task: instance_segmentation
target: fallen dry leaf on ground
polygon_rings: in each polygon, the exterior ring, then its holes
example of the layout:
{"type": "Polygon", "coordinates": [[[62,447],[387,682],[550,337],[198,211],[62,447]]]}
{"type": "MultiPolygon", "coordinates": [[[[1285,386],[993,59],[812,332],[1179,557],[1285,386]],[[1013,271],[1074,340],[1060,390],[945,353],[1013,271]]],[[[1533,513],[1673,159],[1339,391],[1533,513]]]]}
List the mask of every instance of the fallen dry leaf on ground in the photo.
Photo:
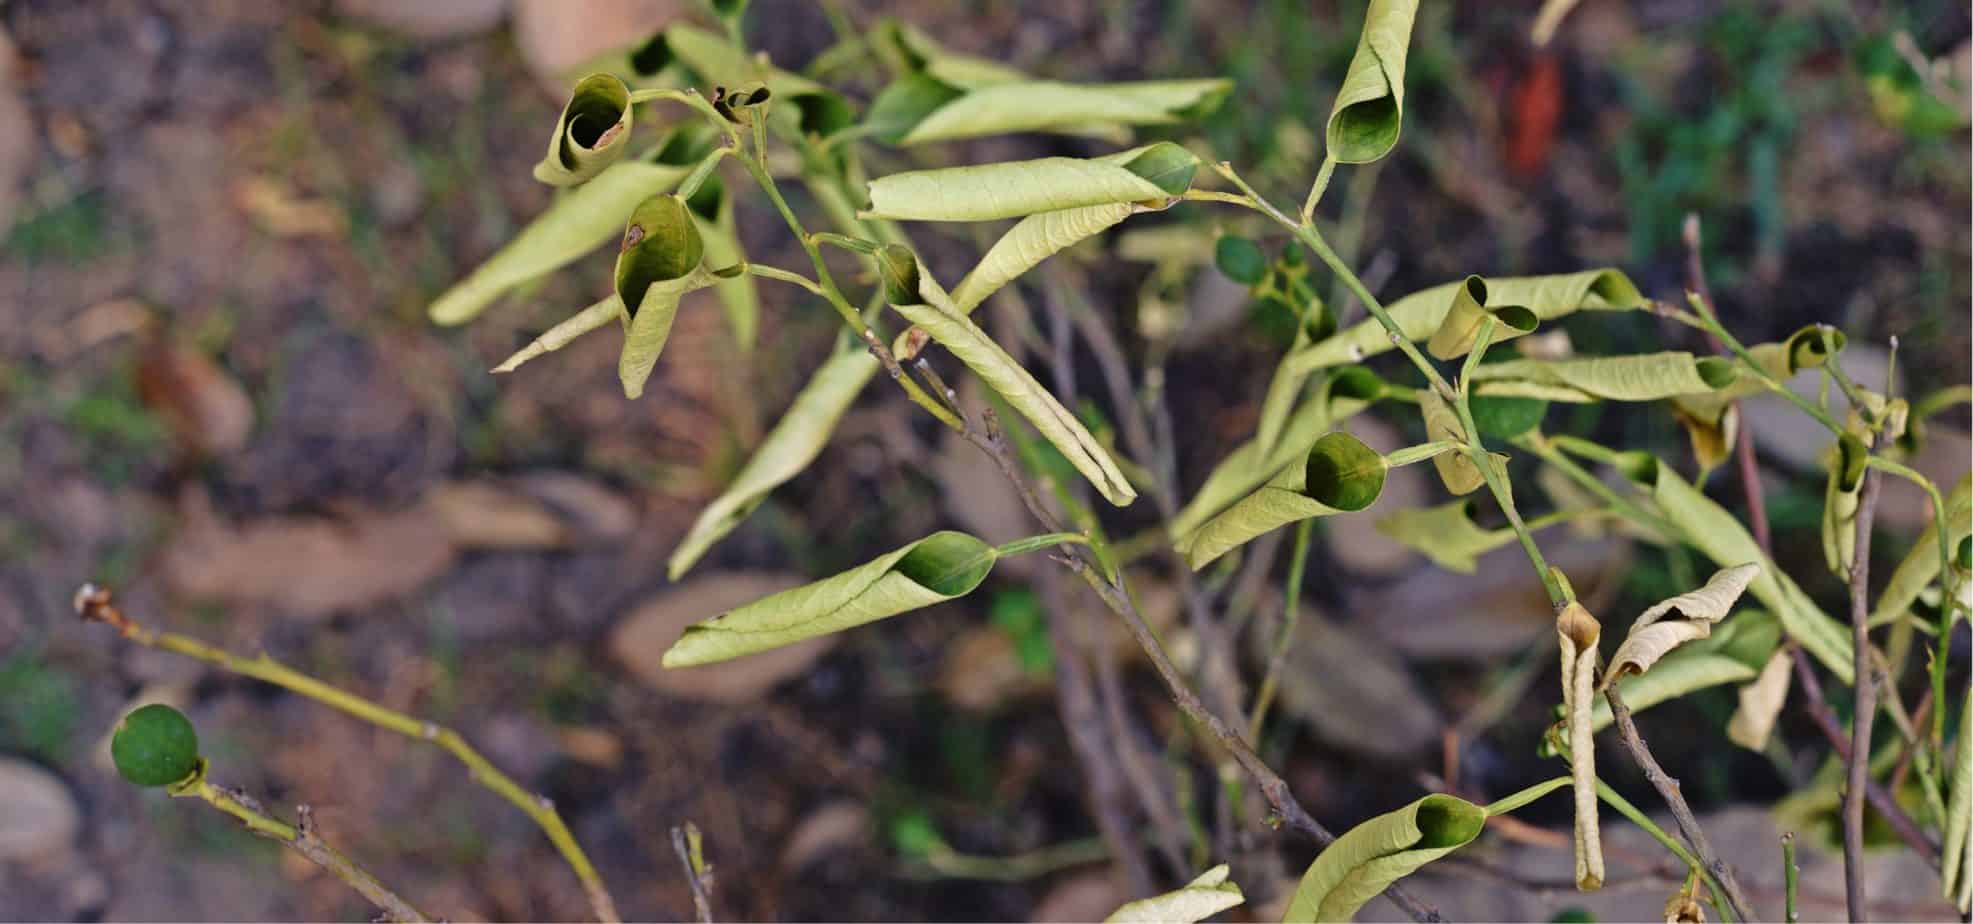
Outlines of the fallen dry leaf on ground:
{"type": "MultiPolygon", "coordinates": [[[[1482,660],[1521,651],[1541,634],[1553,630],[1554,610],[1519,544],[1496,549],[1479,556],[1476,574],[1462,575],[1427,567],[1391,586],[1351,596],[1351,614],[1371,634],[1386,641],[1407,657],[1424,659],[1482,660]]],[[[1546,545],[1549,562],[1563,569],[1584,601],[1593,601],[1614,587],[1629,560],[1628,541],[1609,537],[1546,545]]]]}
{"type": "Polygon", "coordinates": [[[279,238],[314,236],[340,238],[347,227],[347,218],[341,209],[331,201],[298,195],[290,186],[270,177],[250,176],[236,181],[231,188],[231,195],[235,205],[262,230],[279,238]]]}
{"type": "Polygon", "coordinates": [[[978,712],[988,712],[1015,696],[1054,689],[1048,674],[1030,674],[1022,663],[1013,638],[999,627],[988,625],[969,629],[947,648],[937,685],[948,700],[959,707],[978,712]]]}
{"type": "Polygon", "coordinates": [[[569,532],[560,519],[535,499],[490,481],[459,481],[439,485],[426,494],[423,502],[437,518],[452,541],[463,548],[498,549],[522,549],[560,546],[566,542],[569,532]]]}
{"type": "MultiPolygon", "coordinates": [[[[1346,751],[1396,762],[1414,755],[1438,740],[1445,723],[1437,707],[1424,695],[1405,664],[1388,645],[1305,605],[1280,674],[1280,705],[1283,712],[1307,723],[1323,740],[1346,751]]],[[[1255,657],[1265,663],[1278,636],[1279,620],[1272,620],[1267,632],[1251,633],[1255,657]]],[[[1279,603],[1271,603],[1268,610],[1279,610],[1279,603]]]]}
{"type": "Polygon", "coordinates": [[[787,873],[799,872],[810,863],[833,851],[854,848],[867,843],[870,834],[871,822],[869,811],[860,804],[852,801],[834,801],[821,806],[805,816],[783,840],[785,845],[780,854],[780,868],[787,873]]]}
{"type": "Polygon", "coordinates": [[[182,451],[193,456],[224,455],[245,447],[254,421],[254,405],[242,386],[230,374],[202,353],[160,339],[145,347],[136,370],[139,400],[165,423],[182,451]]]}
{"type": "Polygon", "coordinates": [[[776,685],[799,674],[835,644],[840,635],[823,636],[730,661],[688,668],[665,669],[660,664],[663,653],[679,638],[687,626],[762,597],[806,583],[802,576],[790,573],[728,571],[707,573],[686,581],[639,604],[622,618],[609,637],[611,657],[645,686],[682,698],[732,704],[758,702],[776,685]]]}

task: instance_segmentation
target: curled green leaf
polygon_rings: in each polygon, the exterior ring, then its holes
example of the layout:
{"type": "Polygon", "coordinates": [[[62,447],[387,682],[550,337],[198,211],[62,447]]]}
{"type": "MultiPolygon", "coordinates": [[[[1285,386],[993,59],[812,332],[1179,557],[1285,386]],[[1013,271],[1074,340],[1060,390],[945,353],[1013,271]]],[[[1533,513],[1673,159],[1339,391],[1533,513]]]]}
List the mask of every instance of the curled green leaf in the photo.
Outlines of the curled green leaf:
{"type": "Polygon", "coordinates": [[[611,321],[625,317],[622,301],[613,293],[552,327],[490,371],[496,375],[513,372],[528,361],[563,347],[582,335],[605,326],[611,321]]]}
{"type": "Polygon", "coordinates": [[[681,197],[669,194],[651,197],[634,210],[626,227],[615,270],[616,292],[630,320],[618,371],[627,397],[639,397],[668,339],[681,297],[689,291],[711,285],[715,278],[704,266],[705,247],[690,207],[681,197]]]}
{"type": "Polygon", "coordinates": [[[1329,154],[1341,163],[1360,164],[1382,159],[1396,144],[1401,128],[1405,68],[1409,42],[1418,0],[1370,0],[1357,47],[1327,123],[1326,138],[1329,154]]]}
{"type": "Polygon", "coordinates": [[[951,302],[950,298],[928,272],[923,272],[912,252],[899,245],[889,245],[878,255],[890,306],[946,348],[1023,416],[1113,505],[1126,506],[1136,499],[1136,492],[1103,445],[1031,375],[951,302]]]}
{"type": "Polygon", "coordinates": [[[1202,568],[1227,552],[1281,526],[1306,519],[1363,510],[1373,504],[1382,491],[1388,468],[1385,458],[1350,434],[1335,431],[1317,439],[1301,465],[1291,465],[1253,492],[1177,540],[1176,548],[1194,571],[1202,568]]]}
{"type": "Polygon", "coordinates": [[[1486,811],[1481,807],[1449,795],[1433,793],[1402,808],[1370,819],[1349,830],[1325,848],[1305,871],[1289,903],[1283,922],[1337,922],[1351,920],[1360,908],[1399,879],[1474,840],[1485,826],[1486,811]]]}
{"type": "Polygon", "coordinates": [[[837,352],[814,374],[723,493],[713,500],[701,513],[668,561],[668,577],[675,581],[691,568],[715,543],[735,529],[776,488],[794,478],[810,464],[821,451],[839,420],[879,367],[878,361],[866,350],[854,346],[837,352]]]}
{"type": "Polygon", "coordinates": [[[1473,379],[1477,393],[1492,395],[1534,393],[1541,398],[1587,404],[1595,400],[1650,401],[1689,395],[1708,395],[1730,387],[1739,377],[1734,361],[1719,357],[1696,357],[1688,352],[1661,352],[1646,354],[1551,360],[1521,359],[1483,365],[1474,370],[1473,379]]]}
{"type": "Polygon", "coordinates": [[[762,83],[777,103],[770,113],[770,121],[801,134],[827,136],[849,125],[855,115],[849,103],[837,92],[808,78],[765,64],[765,57],[755,57],[718,34],[681,22],[667,26],[645,49],[646,64],[675,59],[703,80],[704,86],[737,88],[755,81],[762,83]]]}
{"type": "Polygon", "coordinates": [[[1463,356],[1470,351],[1485,320],[1491,317],[1496,323],[1490,338],[1490,343],[1498,343],[1533,332],[1539,321],[1532,310],[1518,305],[1502,304],[1489,300],[1490,293],[1486,281],[1480,276],[1470,275],[1454,289],[1454,296],[1446,315],[1428,340],[1427,350],[1437,359],[1450,360],[1463,356]]]}
{"type": "MultiPolygon", "coordinates": [[[[1625,274],[1613,267],[1559,275],[1487,279],[1488,298],[1495,303],[1525,306],[1541,321],[1552,321],[1580,310],[1633,310],[1647,301],[1625,274]]],[[[1300,372],[1353,363],[1395,348],[1386,330],[1372,318],[1294,352],[1284,362],[1284,367],[1300,372]]],[[[1464,280],[1439,285],[1406,296],[1386,306],[1387,312],[1407,339],[1415,341],[1428,338],[1442,325],[1464,280]]]]}
{"type": "Polygon", "coordinates": [[[556,186],[573,186],[593,178],[619,159],[626,149],[633,120],[629,88],[620,77],[609,74],[592,74],[578,82],[562,112],[544,158],[534,168],[535,179],[556,186]]]}
{"type": "Polygon", "coordinates": [[[1105,919],[1106,924],[1193,924],[1241,904],[1245,899],[1239,886],[1230,880],[1230,867],[1221,863],[1200,875],[1181,889],[1126,903],[1105,919]]]}
{"type": "Polygon", "coordinates": [[[1821,524],[1821,538],[1827,567],[1838,576],[1847,579],[1855,559],[1856,523],[1861,497],[1862,482],[1870,451],[1861,440],[1847,432],[1839,437],[1830,458],[1821,524]]]}
{"type": "Polygon", "coordinates": [[[909,544],[865,564],[822,581],[778,593],[688,627],[678,641],[661,658],[664,668],[693,666],[732,659],[840,631],[963,596],[978,587],[995,565],[996,548],[965,533],[943,531],[909,544]]]}
{"type": "Polygon", "coordinates": [[[981,221],[1021,217],[1066,209],[1118,203],[1163,203],[1189,183],[1197,159],[1173,143],[1160,143],[1094,159],[1052,157],[1033,160],[903,172],[869,181],[870,217],[903,220],[944,221],[981,221]]]}

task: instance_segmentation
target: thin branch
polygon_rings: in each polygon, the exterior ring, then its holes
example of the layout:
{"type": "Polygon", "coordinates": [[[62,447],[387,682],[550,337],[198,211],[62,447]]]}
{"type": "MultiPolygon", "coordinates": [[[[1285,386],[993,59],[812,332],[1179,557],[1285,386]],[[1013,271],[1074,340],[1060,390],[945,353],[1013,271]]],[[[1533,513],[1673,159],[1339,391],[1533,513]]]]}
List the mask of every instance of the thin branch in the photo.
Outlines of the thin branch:
{"type": "Polygon", "coordinates": [[[704,862],[701,836],[698,827],[688,820],[683,826],[674,826],[671,830],[671,840],[674,851],[684,868],[699,921],[703,924],[714,924],[711,901],[711,892],[714,882],[714,875],[710,866],[704,862]]]}
{"type": "MultiPolygon", "coordinates": [[[[1796,678],[1803,691],[1810,716],[1841,759],[1848,761],[1852,752],[1851,744],[1827,699],[1807,654],[1794,639],[1784,641],[1792,660],[1796,678]]],[[[1940,857],[1940,849],[1897,803],[1892,795],[1877,782],[1866,779],[1865,791],[1870,803],[1892,828],[1899,838],[1928,861],[1936,865],[1940,857]]]]}
{"type": "Polygon", "coordinates": [[[204,778],[202,767],[195,784],[172,790],[172,796],[198,798],[241,821],[254,834],[279,842],[343,881],[381,911],[380,919],[399,922],[428,922],[430,918],[321,838],[315,828],[311,806],[304,804],[297,807],[297,824],[292,826],[266,814],[255,799],[238,790],[212,784],[204,778]]]}
{"type": "Polygon", "coordinates": [[[1876,711],[1877,684],[1873,676],[1875,666],[1869,656],[1870,646],[1868,627],[1869,605],[1868,575],[1871,535],[1881,475],[1866,469],[1855,524],[1856,533],[1853,563],[1850,570],[1851,614],[1855,668],[1855,711],[1843,812],[1845,885],[1850,920],[1863,923],[1869,918],[1862,867],[1865,785],[1869,779],[1871,733],[1876,711]]]}
{"type": "Polygon", "coordinates": [[[1630,712],[1613,685],[1605,690],[1605,696],[1610,706],[1622,739],[1636,762],[1670,808],[1682,835],[1706,869],[1724,888],[1724,897],[1738,921],[1752,921],[1750,906],[1730,866],[1724,862],[1714,850],[1682,795],[1679,782],[1662,769],[1637,731],[1630,712]]]}
{"type": "Polygon", "coordinates": [[[185,635],[146,628],[128,617],[115,604],[110,589],[85,583],[75,596],[76,612],[86,621],[102,621],[118,631],[124,639],[149,647],[175,652],[213,665],[227,671],[266,682],[317,701],[379,727],[441,747],[468,767],[470,779],[504,798],[536,822],[576,874],[598,920],[612,924],[619,920],[613,901],[603,881],[548,798],[527,791],[469,745],[464,738],[451,729],[384,706],[342,690],[279,663],[263,653],[253,658],[245,658],[185,635]]]}
{"type": "MultiPolygon", "coordinates": [[[[1772,540],[1757,459],[1754,432],[1746,414],[1739,414],[1739,402],[1736,398],[1729,406],[1728,412],[1738,415],[1738,430],[1735,449],[1739,478],[1748,510],[1749,524],[1758,546],[1767,557],[1772,559],[1772,540]]],[[[1706,304],[1708,310],[1716,316],[1717,308],[1707,281],[1701,250],[1702,241],[1700,219],[1696,213],[1688,213],[1683,224],[1683,239],[1686,250],[1687,288],[1706,304]]],[[[1705,330],[1705,336],[1714,353],[1731,355],[1723,341],[1710,330],[1705,330]]]]}

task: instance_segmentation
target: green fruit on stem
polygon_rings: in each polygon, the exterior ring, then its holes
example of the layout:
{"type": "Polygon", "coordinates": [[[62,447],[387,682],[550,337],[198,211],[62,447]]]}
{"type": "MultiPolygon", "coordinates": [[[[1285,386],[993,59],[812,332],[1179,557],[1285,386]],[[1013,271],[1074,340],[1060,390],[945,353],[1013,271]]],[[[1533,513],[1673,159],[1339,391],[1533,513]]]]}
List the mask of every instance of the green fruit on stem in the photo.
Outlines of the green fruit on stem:
{"type": "Polygon", "coordinates": [[[112,756],[119,773],[129,782],[142,786],[164,786],[187,779],[195,771],[198,760],[198,744],[194,728],[183,714],[168,705],[150,704],[128,713],[117,725],[111,743],[112,756]]]}

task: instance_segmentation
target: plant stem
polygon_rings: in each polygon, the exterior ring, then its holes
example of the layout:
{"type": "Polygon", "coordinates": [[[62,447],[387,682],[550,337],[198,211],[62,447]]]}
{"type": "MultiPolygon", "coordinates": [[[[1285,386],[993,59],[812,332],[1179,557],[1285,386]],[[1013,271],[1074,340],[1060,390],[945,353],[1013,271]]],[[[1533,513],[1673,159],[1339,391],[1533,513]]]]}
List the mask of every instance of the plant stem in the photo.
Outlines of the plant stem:
{"type": "Polygon", "coordinates": [[[751,275],[795,285],[817,295],[825,295],[821,285],[797,273],[770,266],[752,263],[743,263],[739,265],[743,271],[751,275]]]}
{"type": "Polygon", "coordinates": [[[1554,791],[1571,785],[1573,781],[1570,776],[1564,775],[1536,784],[1518,792],[1502,798],[1485,806],[1484,811],[1489,817],[1508,814],[1533,802],[1554,791]]]}
{"type": "Polygon", "coordinates": [[[1869,917],[1862,867],[1866,785],[1868,781],[1872,726],[1875,718],[1877,691],[1868,630],[1869,600],[1868,576],[1871,535],[1881,475],[1866,469],[1855,524],[1855,553],[1850,576],[1851,616],[1855,665],[1854,713],[1851,750],[1843,809],[1843,844],[1846,896],[1850,918],[1854,922],[1867,922],[1869,917]]]}
{"type": "Polygon", "coordinates": [[[1596,785],[1599,797],[1665,847],[1690,869],[1699,871],[1705,876],[1712,891],[1720,897],[1727,894],[1724,888],[1702,862],[1640,810],[1599,778],[1596,785]]]}
{"type": "Polygon", "coordinates": [[[1429,460],[1445,453],[1457,451],[1463,448],[1463,444],[1453,440],[1440,440],[1402,448],[1392,452],[1385,456],[1387,466],[1395,468],[1429,460]]]}
{"type": "Polygon", "coordinates": [[[1259,742],[1267,713],[1275,696],[1280,673],[1285,664],[1300,617],[1299,603],[1315,519],[1304,519],[1297,524],[1284,593],[1283,623],[1275,641],[1263,681],[1256,696],[1249,724],[1248,737],[1259,742]]]}
{"type": "Polygon", "coordinates": [[[1302,207],[1300,215],[1302,224],[1312,224],[1314,212],[1329,186],[1337,162],[1333,154],[1326,153],[1307,197],[1302,207]]]}
{"type": "Polygon", "coordinates": [[[1671,809],[1683,836],[1703,862],[1703,867],[1710,879],[1724,886],[1722,893],[1737,919],[1744,921],[1752,920],[1749,905],[1732,870],[1714,851],[1692,811],[1682,796],[1679,782],[1662,769],[1637,731],[1630,712],[1613,685],[1604,691],[1622,739],[1637,763],[1671,809]]]}
{"type": "Polygon", "coordinates": [[[671,828],[671,840],[674,851],[685,870],[698,920],[702,924],[714,924],[711,902],[712,873],[710,868],[704,861],[700,830],[689,820],[682,825],[671,828]]]}
{"type": "Polygon", "coordinates": [[[173,787],[172,796],[198,798],[241,821],[253,833],[279,842],[339,878],[380,910],[380,919],[399,922],[426,922],[432,920],[368,872],[326,843],[315,831],[311,807],[304,804],[297,809],[299,825],[290,825],[264,813],[253,799],[240,792],[212,784],[204,779],[202,767],[196,785],[181,789],[173,787]]]}
{"type": "Polygon", "coordinates": [[[1795,836],[1793,832],[1788,832],[1781,835],[1781,840],[1784,869],[1784,921],[1788,924],[1794,924],[1799,921],[1797,903],[1799,868],[1796,858],[1795,836]]]}
{"type": "Polygon", "coordinates": [[[619,920],[613,901],[603,881],[548,798],[528,792],[469,745],[464,738],[449,728],[394,710],[342,690],[285,666],[264,654],[247,659],[185,635],[146,628],[130,619],[115,605],[109,589],[85,584],[76,595],[77,612],[86,620],[106,622],[129,641],[191,657],[230,672],[276,685],[408,738],[430,742],[450,753],[468,768],[470,780],[496,793],[528,815],[546,834],[579,879],[598,919],[613,924],[619,920]]]}

